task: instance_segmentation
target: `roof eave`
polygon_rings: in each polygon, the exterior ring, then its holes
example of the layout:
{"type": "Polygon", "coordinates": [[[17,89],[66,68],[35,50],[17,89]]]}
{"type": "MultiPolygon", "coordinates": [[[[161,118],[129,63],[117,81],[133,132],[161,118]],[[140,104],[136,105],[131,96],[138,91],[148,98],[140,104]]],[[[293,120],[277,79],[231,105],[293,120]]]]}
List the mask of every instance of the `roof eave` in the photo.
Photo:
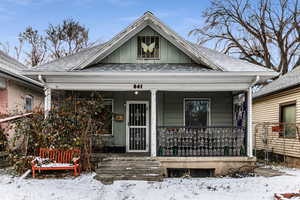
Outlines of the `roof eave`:
{"type": "Polygon", "coordinates": [[[56,71],[40,71],[30,72],[29,71],[21,73],[24,75],[38,75],[65,76],[90,76],[105,75],[126,76],[133,76],[131,75],[138,76],[153,76],[151,75],[160,76],[176,75],[187,76],[209,76],[207,75],[214,76],[259,76],[262,78],[271,78],[277,75],[279,73],[275,72],[264,71],[262,72],[243,72],[239,71],[231,72],[218,71],[208,72],[94,72],[72,71],[68,71],[64,72],[56,71]]]}

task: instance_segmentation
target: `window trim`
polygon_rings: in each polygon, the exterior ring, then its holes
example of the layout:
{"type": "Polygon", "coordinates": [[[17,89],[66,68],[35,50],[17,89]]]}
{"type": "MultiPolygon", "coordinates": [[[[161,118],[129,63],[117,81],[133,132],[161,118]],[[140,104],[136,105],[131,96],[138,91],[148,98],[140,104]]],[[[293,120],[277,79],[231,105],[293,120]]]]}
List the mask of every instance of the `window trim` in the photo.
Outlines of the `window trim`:
{"type": "MultiPolygon", "coordinates": [[[[114,136],[114,117],[112,114],[112,133],[110,134],[97,134],[100,136],[114,136]]],[[[103,98],[103,102],[107,101],[111,101],[112,105],[111,103],[112,107],[112,113],[114,113],[114,99],[112,98],[103,98]]]]}
{"type": "Polygon", "coordinates": [[[137,56],[137,60],[160,60],[161,58],[161,37],[158,35],[138,35],[136,39],[136,44],[137,44],[136,48],[137,50],[136,54],[137,56]],[[159,53],[157,58],[145,58],[139,57],[139,51],[138,46],[139,48],[138,39],[140,37],[158,37],[159,53]]]}
{"type": "Polygon", "coordinates": [[[27,112],[32,112],[34,108],[34,99],[33,95],[27,94],[25,97],[25,101],[24,110],[27,112]],[[27,98],[30,98],[31,100],[31,108],[29,111],[27,108],[27,101],[26,103],[27,98]]]}
{"type": "MultiPolygon", "coordinates": [[[[279,126],[282,127],[281,124],[282,122],[283,124],[282,119],[282,108],[286,106],[290,106],[295,105],[295,120],[296,118],[295,124],[297,120],[297,101],[295,100],[292,101],[290,101],[282,103],[279,104],[279,126]]],[[[279,133],[279,138],[282,138],[293,139],[297,138],[297,131],[294,136],[285,136],[285,133],[279,133]]]]}
{"type": "Polygon", "coordinates": [[[186,100],[207,100],[208,102],[208,126],[211,126],[211,98],[200,98],[196,97],[194,98],[184,98],[183,101],[183,126],[185,127],[185,103],[186,100]]]}

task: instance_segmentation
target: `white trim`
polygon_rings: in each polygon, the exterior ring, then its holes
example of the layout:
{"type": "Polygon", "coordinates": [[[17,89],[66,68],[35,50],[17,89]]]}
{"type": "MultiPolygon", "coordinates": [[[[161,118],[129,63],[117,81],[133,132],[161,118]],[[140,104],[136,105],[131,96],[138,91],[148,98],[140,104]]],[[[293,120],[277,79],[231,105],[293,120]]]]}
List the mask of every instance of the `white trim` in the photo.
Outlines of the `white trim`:
{"type": "Polygon", "coordinates": [[[251,85],[248,89],[247,96],[247,153],[248,157],[253,157],[253,142],[252,123],[252,88],[251,85]]]}
{"type": "Polygon", "coordinates": [[[123,76],[176,76],[209,76],[207,75],[216,76],[267,76],[274,77],[272,76],[276,76],[279,74],[277,72],[263,71],[236,71],[228,72],[224,71],[220,72],[219,71],[195,72],[116,72],[99,72],[77,71],[31,71],[25,72],[27,71],[21,73],[24,75],[50,75],[63,76],[67,75],[74,76],[80,76],[103,75],[108,76],[106,75],[123,76]]]}
{"type": "Polygon", "coordinates": [[[45,87],[44,90],[45,95],[44,100],[44,109],[45,115],[46,117],[51,109],[51,88],[45,87]]]}
{"type": "MultiPolygon", "coordinates": [[[[162,90],[167,91],[195,91],[199,92],[208,91],[241,91],[245,90],[249,87],[249,83],[240,83],[206,84],[187,84],[181,83],[183,84],[143,84],[143,89],[139,89],[139,91],[148,91],[154,89],[162,90]]],[[[135,91],[138,90],[133,88],[133,84],[100,84],[92,83],[94,84],[76,83],[49,83],[46,85],[50,88],[57,90],[72,90],[95,91],[135,91]]]]}
{"type": "MultiPolygon", "coordinates": [[[[149,150],[149,102],[147,101],[126,101],[126,152],[148,152],[149,150]],[[129,104],[146,104],[146,127],[145,126],[141,126],[146,128],[146,148],[145,150],[129,150],[129,120],[129,104]]],[[[137,128],[139,126],[133,126],[137,128]]]]}
{"type": "Polygon", "coordinates": [[[151,91],[151,155],[152,157],[156,157],[157,153],[157,123],[157,90],[153,89],[151,91]]]}
{"type": "MultiPolygon", "coordinates": [[[[114,134],[114,120],[113,114],[112,116],[112,131],[111,129],[112,133],[110,134],[99,134],[102,136],[113,136],[114,134]]],[[[112,114],[114,113],[114,99],[112,98],[103,98],[103,101],[111,101],[112,107],[112,114]]]]}
{"type": "Polygon", "coordinates": [[[205,98],[199,97],[201,98],[195,97],[191,97],[193,98],[184,98],[183,101],[183,126],[185,126],[185,101],[188,100],[207,100],[208,102],[208,126],[211,126],[211,98],[205,98]]]}

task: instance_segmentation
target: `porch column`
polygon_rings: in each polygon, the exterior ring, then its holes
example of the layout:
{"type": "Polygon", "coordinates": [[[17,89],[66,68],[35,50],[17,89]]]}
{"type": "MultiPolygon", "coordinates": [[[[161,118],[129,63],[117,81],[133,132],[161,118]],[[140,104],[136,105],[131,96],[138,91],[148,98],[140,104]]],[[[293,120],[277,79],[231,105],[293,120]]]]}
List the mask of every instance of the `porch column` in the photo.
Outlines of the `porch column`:
{"type": "Polygon", "coordinates": [[[45,95],[44,104],[44,109],[45,115],[46,117],[51,109],[51,89],[47,87],[45,87],[44,90],[45,95]]]}
{"type": "Polygon", "coordinates": [[[152,89],[151,92],[151,156],[154,157],[157,155],[156,137],[157,135],[156,118],[157,117],[156,110],[156,97],[157,91],[156,89],[152,89]]]}
{"type": "Polygon", "coordinates": [[[252,88],[251,85],[248,89],[247,96],[247,156],[249,157],[253,157],[253,140],[252,125],[253,127],[252,120],[252,88]]]}

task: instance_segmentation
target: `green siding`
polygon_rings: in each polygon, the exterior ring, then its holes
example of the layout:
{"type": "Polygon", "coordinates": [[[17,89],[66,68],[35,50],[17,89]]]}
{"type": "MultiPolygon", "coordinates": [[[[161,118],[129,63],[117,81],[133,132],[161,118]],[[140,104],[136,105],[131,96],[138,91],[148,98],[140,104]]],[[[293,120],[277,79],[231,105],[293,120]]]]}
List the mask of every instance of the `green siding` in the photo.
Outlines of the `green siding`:
{"type": "Polygon", "coordinates": [[[231,92],[201,92],[197,93],[193,92],[161,92],[162,97],[163,101],[163,110],[162,114],[161,121],[158,121],[158,125],[171,126],[177,126],[184,125],[184,119],[183,115],[184,109],[184,98],[209,98],[211,103],[210,107],[211,109],[211,125],[214,126],[228,125],[228,126],[232,125],[233,113],[232,115],[233,110],[232,103],[232,96],[231,92]]]}
{"type": "MultiPolygon", "coordinates": [[[[109,99],[113,99],[113,112],[117,114],[123,114],[124,116],[124,121],[121,122],[113,121],[113,137],[109,138],[109,135],[107,139],[107,140],[110,145],[117,146],[125,146],[126,144],[126,102],[129,101],[148,101],[150,106],[150,92],[139,92],[139,94],[134,96],[133,92],[104,92],[102,97],[109,99]]],[[[149,119],[150,121],[150,117],[149,115],[149,119]]],[[[150,115],[150,110],[149,113],[150,115]]]]}
{"type": "Polygon", "coordinates": [[[128,41],[125,43],[111,54],[102,60],[102,63],[193,63],[193,62],[189,57],[176,47],[164,38],[158,34],[158,33],[148,26],[128,41]],[[140,36],[156,36],[156,35],[160,36],[160,59],[151,60],[147,60],[137,59],[137,37],[140,36]]]}
{"type": "MultiPolygon", "coordinates": [[[[209,98],[211,102],[211,125],[214,126],[228,125],[228,126],[232,125],[232,96],[231,92],[164,92],[158,92],[157,97],[157,116],[158,126],[162,125],[167,126],[179,126],[183,125],[183,106],[184,98],[209,98]]],[[[122,114],[126,117],[126,101],[131,101],[135,100],[148,101],[150,106],[150,92],[141,92],[137,95],[134,95],[133,92],[105,92],[103,94],[104,98],[109,98],[113,99],[114,105],[114,113],[122,114]]],[[[124,121],[120,122],[113,121],[113,137],[106,137],[110,145],[117,146],[126,146],[126,119],[124,121]]],[[[149,136],[151,131],[149,126],[149,136]]],[[[149,110],[149,115],[151,113],[149,110]]],[[[148,118],[151,119],[151,116],[148,118]]],[[[150,127],[151,120],[149,125],[150,127]]]]}

